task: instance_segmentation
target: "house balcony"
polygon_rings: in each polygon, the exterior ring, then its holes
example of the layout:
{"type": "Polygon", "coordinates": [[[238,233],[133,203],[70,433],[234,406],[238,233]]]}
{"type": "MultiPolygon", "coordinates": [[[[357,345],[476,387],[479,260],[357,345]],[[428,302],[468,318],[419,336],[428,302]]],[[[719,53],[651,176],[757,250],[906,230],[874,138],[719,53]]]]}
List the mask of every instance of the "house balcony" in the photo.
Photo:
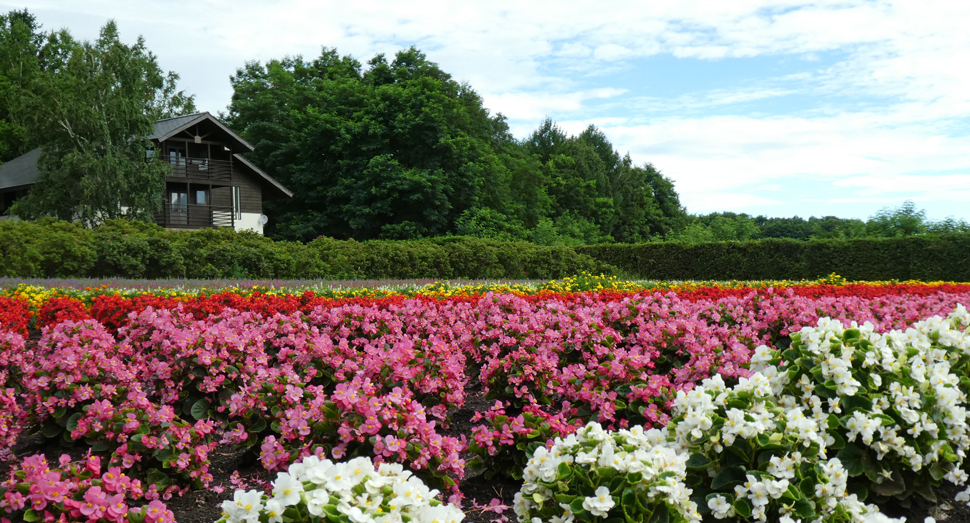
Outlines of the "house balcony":
{"type": "Polygon", "coordinates": [[[224,160],[215,160],[204,158],[169,157],[163,160],[171,165],[171,172],[168,178],[169,180],[182,178],[213,183],[221,183],[228,184],[232,179],[232,162],[224,160]]]}
{"type": "Polygon", "coordinates": [[[235,214],[231,206],[219,206],[200,204],[173,204],[165,203],[161,211],[154,213],[155,222],[164,228],[187,229],[196,229],[218,227],[235,227],[235,214]]]}

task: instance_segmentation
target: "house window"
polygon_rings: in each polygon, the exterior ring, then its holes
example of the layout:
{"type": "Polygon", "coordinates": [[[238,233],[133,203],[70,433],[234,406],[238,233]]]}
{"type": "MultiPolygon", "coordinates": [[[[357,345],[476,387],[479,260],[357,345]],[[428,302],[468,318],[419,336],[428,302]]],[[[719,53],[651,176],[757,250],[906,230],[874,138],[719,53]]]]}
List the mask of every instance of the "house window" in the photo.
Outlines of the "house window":
{"type": "Polygon", "coordinates": [[[237,186],[232,186],[232,206],[235,220],[242,220],[241,201],[241,187],[237,186]]]}
{"type": "Polygon", "coordinates": [[[174,191],[170,193],[170,198],[171,210],[174,212],[187,212],[188,208],[188,194],[184,192],[174,191]]]}
{"type": "Polygon", "coordinates": [[[184,149],[170,148],[168,152],[169,152],[169,162],[174,166],[185,166],[185,154],[184,149]]]}

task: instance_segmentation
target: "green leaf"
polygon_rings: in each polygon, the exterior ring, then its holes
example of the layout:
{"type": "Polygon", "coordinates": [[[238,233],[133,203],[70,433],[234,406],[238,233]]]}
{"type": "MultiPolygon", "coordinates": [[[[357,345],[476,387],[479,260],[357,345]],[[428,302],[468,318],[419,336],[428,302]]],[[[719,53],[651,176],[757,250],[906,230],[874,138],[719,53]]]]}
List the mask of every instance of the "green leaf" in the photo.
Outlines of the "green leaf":
{"type": "MultiPolygon", "coordinates": [[[[793,508],[795,513],[801,518],[805,519],[812,518],[815,514],[812,504],[804,497],[799,499],[794,503],[793,508]]],[[[811,494],[814,495],[814,492],[811,494]]]]}
{"type": "Polygon", "coordinates": [[[731,466],[724,468],[714,476],[711,482],[711,488],[715,490],[719,490],[725,487],[745,481],[746,477],[746,469],[742,466],[731,466]]]}
{"type": "Polygon", "coordinates": [[[80,412],[77,412],[70,417],[67,422],[66,426],[67,432],[72,432],[77,429],[79,420],[84,414],[80,412]]]}
{"type": "Polygon", "coordinates": [[[868,413],[872,408],[872,401],[865,396],[860,394],[849,396],[845,396],[842,398],[841,405],[845,414],[850,415],[857,410],[862,410],[868,413]]]}
{"type": "Polygon", "coordinates": [[[647,519],[648,523],[669,523],[669,511],[665,503],[660,503],[655,509],[652,515],[647,519]]]}
{"type": "Polygon", "coordinates": [[[208,418],[208,411],[211,404],[208,399],[203,398],[197,401],[192,405],[191,410],[191,416],[197,420],[204,420],[208,418]]]}
{"type": "Polygon", "coordinates": [[[836,456],[842,463],[849,475],[853,477],[861,475],[865,470],[864,460],[866,456],[865,452],[853,443],[846,443],[845,447],[840,449],[836,456]]]}
{"type": "Polygon", "coordinates": [[[937,497],[932,486],[931,482],[927,481],[921,481],[918,477],[915,483],[916,485],[915,492],[921,495],[925,499],[931,503],[937,503],[937,497]]]}
{"type": "Polygon", "coordinates": [[[901,473],[899,470],[894,470],[890,478],[884,479],[882,483],[873,483],[870,485],[873,492],[881,496],[885,496],[890,497],[899,495],[906,491],[906,487],[905,482],[901,473]]]}
{"type": "Polygon", "coordinates": [[[613,477],[617,474],[617,470],[613,468],[609,467],[598,467],[596,470],[596,475],[600,478],[604,479],[608,479],[613,477]]]}
{"type": "Polygon", "coordinates": [[[58,436],[62,433],[64,429],[59,425],[55,423],[45,423],[42,428],[42,433],[44,437],[49,438],[53,438],[58,436]]]}
{"type": "Polygon", "coordinates": [[[696,470],[699,469],[703,469],[707,467],[711,464],[711,460],[704,455],[700,453],[693,453],[687,461],[686,464],[687,468],[696,470]]]}
{"type": "Polygon", "coordinates": [[[58,407],[54,412],[52,415],[55,418],[61,418],[66,415],[67,409],[64,407],[58,407]]]}
{"type": "Polygon", "coordinates": [[[751,516],[752,507],[749,501],[745,498],[740,498],[735,500],[733,506],[736,512],[740,517],[745,518],[750,518],[751,516]]]}
{"type": "Polygon", "coordinates": [[[153,484],[158,486],[161,491],[163,486],[167,486],[169,482],[169,478],[164,472],[156,468],[152,468],[148,470],[146,478],[149,485],[153,484]]]}
{"type": "Polygon", "coordinates": [[[37,513],[34,509],[27,509],[24,514],[24,521],[31,523],[37,521],[41,519],[41,515],[37,513]]]}
{"type": "Polygon", "coordinates": [[[557,468],[557,478],[561,480],[566,480],[572,476],[572,469],[568,464],[564,462],[560,462],[557,468]]]}

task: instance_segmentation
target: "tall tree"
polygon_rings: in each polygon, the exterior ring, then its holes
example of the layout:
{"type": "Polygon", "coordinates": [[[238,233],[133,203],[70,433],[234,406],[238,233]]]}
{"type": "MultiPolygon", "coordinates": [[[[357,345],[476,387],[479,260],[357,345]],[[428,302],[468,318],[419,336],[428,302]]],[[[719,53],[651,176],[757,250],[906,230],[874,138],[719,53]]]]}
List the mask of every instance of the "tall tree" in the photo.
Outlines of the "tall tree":
{"type": "Polygon", "coordinates": [[[917,210],[914,203],[908,200],[896,209],[883,208],[873,216],[870,217],[866,225],[866,231],[869,236],[886,237],[900,237],[926,233],[926,210],[917,210]]]}
{"type": "Polygon", "coordinates": [[[230,125],[255,145],[253,160],[297,194],[292,200],[278,206],[266,205],[277,217],[272,233],[281,238],[308,240],[320,235],[355,239],[425,237],[456,232],[457,221],[469,211],[484,208],[500,209],[509,202],[509,164],[515,161],[501,150],[508,130],[503,117],[490,115],[479,96],[468,86],[454,81],[417,49],[402,50],[390,62],[381,54],[369,61],[366,70],[356,61],[325,48],[318,59],[309,63],[300,57],[270,62],[263,66],[250,62],[232,78],[235,94],[226,119],[230,125]]]}
{"type": "Polygon", "coordinates": [[[48,34],[41,32],[41,26],[27,10],[12,11],[5,15],[0,14],[0,164],[25,153],[36,146],[28,135],[25,122],[26,114],[23,109],[25,89],[42,73],[46,54],[57,48],[56,44],[48,46],[48,34]]]}
{"type": "Polygon", "coordinates": [[[161,204],[168,166],[148,153],[153,124],[157,119],[195,111],[193,98],[176,89],[177,74],[163,72],[141,37],[131,47],[121,42],[115,22],[109,21],[94,42],[77,42],[65,29],[47,36],[42,72],[25,81],[17,89],[21,115],[30,138],[42,147],[38,182],[27,196],[17,201],[11,212],[27,219],[48,215],[93,225],[108,219],[124,216],[134,219],[150,220],[152,211],[161,204]]]}

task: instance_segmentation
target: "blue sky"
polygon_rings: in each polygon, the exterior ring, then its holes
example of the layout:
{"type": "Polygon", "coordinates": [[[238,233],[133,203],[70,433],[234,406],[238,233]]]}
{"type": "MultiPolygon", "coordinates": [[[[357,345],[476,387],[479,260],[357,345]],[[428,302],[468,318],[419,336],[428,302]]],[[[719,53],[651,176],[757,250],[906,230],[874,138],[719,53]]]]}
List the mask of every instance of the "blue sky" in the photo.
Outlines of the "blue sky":
{"type": "MultiPolygon", "coordinates": [[[[470,82],[492,112],[505,114],[516,137],[524,138],[547,116],[573,134],[592,124],[602,129],[620,152],[628,152],[636,163],[650,163],[672,179],[689,213],[729,211],[772,216],[837,216],[863,219],[911,199],[935,221],[950,216],[970,221],[970,8],[970,3],[935,0],[909,1],[818,1],[709,0],[666,2],[477,1],[433,2],[282,0],[202,0],[165,4],[111,0],[31,0],[29,6],[47,30],[66,27],[78,38],[93,39],[106,20],[114,18],[127,42],[142,34],[163,68],[181,74],[181,87],[195,95],[200,110],[223,111],[231,98],[229,76],[248,60],[264,61],[289,55],[316,56],[323,45],[365,61],[379,52],[390,54],[414,44],[458,80],[470,82]]],[[[2,11],[25,6],[0,0],[2,11]]]]}

